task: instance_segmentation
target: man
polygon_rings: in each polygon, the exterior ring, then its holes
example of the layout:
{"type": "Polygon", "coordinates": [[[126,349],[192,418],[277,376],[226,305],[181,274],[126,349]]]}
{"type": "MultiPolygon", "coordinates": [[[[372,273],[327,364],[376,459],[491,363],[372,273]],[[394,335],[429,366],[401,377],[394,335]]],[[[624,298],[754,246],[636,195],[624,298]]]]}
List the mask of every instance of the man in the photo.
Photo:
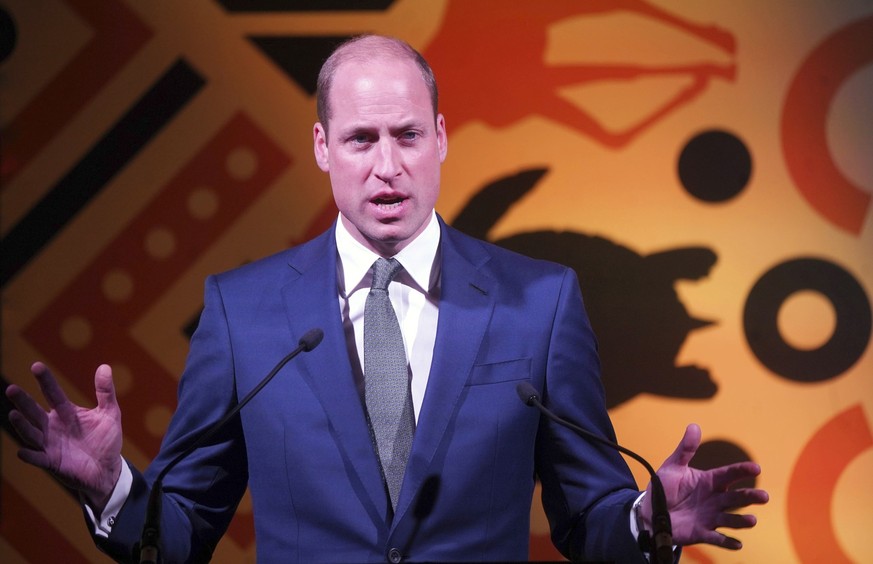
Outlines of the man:
{"type": "MultiPolygon", "coordinates": [[[[447,145],[445,120],[437,111],[436,85],[425,61],[404,42],[368,35],[341,46],[326,63],[319,78],[319,121],[313,128],[317,166],[329,174],[340,216],[332,229],[308,243],[207,280],[205,307],[179,388],[179,404],[157,459],[143,476],[121,458],[120,415],[108,366],[96,369],[97,408],[90,410],[71,405],[45,367],[37,362],[32,369],[52,409],[48,414],[15,385],[6,392],[17,408],[9,417],[27,445],[19,455],[80,491],[94,522],[96,542],[116,559],[129,559],[142,529],[148,487],[160,470],[259,382],[307,329],[324,328],[323,344],[295,360],[223,430],[165,476],[162,523],[164,561],[208,560],[248,485],[253,497],[259,562],[506,561],[527,559],[530,505],[535,473],[543,483],[543,500],[557,548],[571,558],[644,562],[633,528],[651,528],[650,495],[641,497],[621,456],[591,444],[520,403],[516,384],[529,381],[552,409],[605,436],[615,436],[605,409],[594,340],[572,269],[533,260],[468,237],[448,227],[434,212],[447,145]],[[409,451],[386,461],[369,365],[381,352],[366,348],[368,295],[379,257],[396,259],[403,269],[387,287],[405,344],[401,400],[412,407],[409,451]],[[394,484],[392,468],[400,460],[402,482],[394,484]]],[[[714,530],[718,527],[750,528],[756,519],[727,512],[768,499],[761,490],[726,491],[730,483],[759,473],[756,463],[744,463],[704,472],[686,466],[699,445],[700,430],[691,425],[676,451],[658,471],[667,491],[677,545],[704,542],[735,549],[741,544],[714,530]]]]}

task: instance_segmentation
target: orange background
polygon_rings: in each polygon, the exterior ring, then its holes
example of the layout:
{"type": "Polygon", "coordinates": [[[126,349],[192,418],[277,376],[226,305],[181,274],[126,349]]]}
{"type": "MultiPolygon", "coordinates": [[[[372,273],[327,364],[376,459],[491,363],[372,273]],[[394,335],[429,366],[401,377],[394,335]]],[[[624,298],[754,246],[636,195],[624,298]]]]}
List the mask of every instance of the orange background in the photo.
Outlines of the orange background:
{"type": "MultiPolygon", "coordinates": [[[[868,0],[764,1],[627,0],[514,2],[487,0],[283,2],[284,10],[241,12],[232,1],[139,2],[132,0],[1,0],[17,31],[14,49],[0,64],[2,295],[2,378],[35,391],[27,369],[32,359],[46,359],[76,402],[91,405],[93,369],[100,361],[114,364],[125,420],[125,455],[142,468],[153,455],[173,409],[175,384],[187,350],[187,333],[201,306],[203,277],[279,250],[318,233],[334,215],[327,180],[312,160],[311,135],[315,103],[308,85],[328,40],[370,31],[400,36],[424,53],[435,68],[450,136],[438,211],[451,223],[485,186],[523,171],[545,171],[523,197],[482,230],[493,240],[540,230],[603,237],[638,259],[669,250],[705,246],[718,258],[705,275],[668,283],[690,316],[716,323],[688,333],[668,367],[698,366],[714,384],[713,393],[686,398],[682,389],[636,390],[610,409],[620,441],[658,465],[673,449],[688,421],[701,424],[706,442],[728,442],[765,467],[757,484],[771,492],[771,504],[755,510],[760,526],[738,534],[746,546],[737,554],[702,546],[687,548],[683,562],[873,562],[866,542],[873,512],[873,363],[868,326],[873,279],[873,158],[873,7],[868,0]],[[788,345],[784,358],[811,358],[807,380],[765,362],[751,345],[745,307],[764,276],[796,258],[834,266],[860,288],[860,300],[807,288],[801,279],[779,305],[775,335],[788,345]],[[702,134],[714,130],[740,143],[751,159],[750,175],[729,195],[712,202],[689,190],[678,173],[681,154],[702,134]],[[819,366],[815,355],[846,326],[859,344],[819,366]],[[276,38],[303,39],[282,52],[276,38]]],[[[0,433],[0,559],[5,563],[103,561],[83,528],[80,508],[52,479],[16,461],[14,437],[0,433]]],[[[248,500],[216,553],[215,562],[254,562],[248,500]]],[[[555,558],[537,502],[532,509],[532,558],[555,558]]],[[[718,180],[733,172],[717,159],[696,164],[718,180]]],[[[642,345],[628,335],[627,356],[639,355],[642,345]]],[[[640,387],[658,375],[634,374],[640,387]]]]}

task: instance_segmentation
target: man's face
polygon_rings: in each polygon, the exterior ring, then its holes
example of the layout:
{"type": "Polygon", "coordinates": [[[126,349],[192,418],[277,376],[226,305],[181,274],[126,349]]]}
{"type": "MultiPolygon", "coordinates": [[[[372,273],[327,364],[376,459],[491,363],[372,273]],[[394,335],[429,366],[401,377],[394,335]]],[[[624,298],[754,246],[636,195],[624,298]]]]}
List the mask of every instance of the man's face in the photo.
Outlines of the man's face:
{"type": "Polygon", "coordinates": [[[393,256],[426,228],[439,193],[440,167],[446,155],[447,143],[444,118],[440,115],[434,118],[430,95],[417,66],[410,60],[383,57],[364,63],[353,61],[342,63],[336,71],[329,97],[331,112],[328,124],[329,138],[321,122],[314,126],[314,149],[318,166],[330,175],[334,198],[344,224],[358,241],[380,255],[393,256]]]}

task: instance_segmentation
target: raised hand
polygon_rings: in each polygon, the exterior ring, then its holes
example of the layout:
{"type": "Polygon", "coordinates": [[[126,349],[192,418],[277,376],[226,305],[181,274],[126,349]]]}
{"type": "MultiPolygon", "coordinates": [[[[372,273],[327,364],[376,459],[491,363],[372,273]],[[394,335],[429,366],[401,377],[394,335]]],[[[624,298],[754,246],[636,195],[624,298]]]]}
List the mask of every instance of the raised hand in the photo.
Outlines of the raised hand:
{"type": "Polygon", "coordinates": [[[82,493],[91,506],[99,513],[109,499],[120,474],[122,462],[121,455],[122,439],[121,414],[116,399],[111,370],[108,365],[100,365],[95,373],[96,408],[88,409],[72,404],[45,364],[38,362],[30,367],[49,406],[49,411],[44,410],[28,393],[14,384],[7,387],[6,394],[15,407],[9,414],[10,422],[25,443],[18,454],[22,460],[52,473],[64,484],[82,493]]]}
{"type": "MultiPolygon", "coordinates": [[[[741,462],[707,470],[694,469],[688,465],[700,445],[701,433],[699,426],[693,424],[688,426],[681,442],[657,472],[664,486],[672,524],[674,544],[681,545],[704,543],[734,550],[742,548],[742,542],[717,531],[721,528],[743,529],[755,526],[757,518],[750,514],[738,514],[733,512],[750,505],[767,503],[769,496],[765,490],[750,488],[730,490],[729,486],[738,481],[757,476],[762,469],[755,462],[741,462]]],[[[651,483],[641,508],[641,515],[646,526],[650,529],[651,503],[651,483]]]]}

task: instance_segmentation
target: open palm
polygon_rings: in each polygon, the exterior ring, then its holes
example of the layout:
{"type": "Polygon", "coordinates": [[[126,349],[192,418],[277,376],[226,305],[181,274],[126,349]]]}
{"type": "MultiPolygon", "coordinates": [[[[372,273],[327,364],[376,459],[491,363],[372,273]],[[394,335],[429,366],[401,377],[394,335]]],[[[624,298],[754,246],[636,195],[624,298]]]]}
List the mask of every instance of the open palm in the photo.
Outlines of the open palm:
{"type": "MultiPolygon", "coordinates": [[[[743,547],[741,542],[718,531],[721,527],[739,529],[754,527],[757,521],[754,515],[733,513],[733,511],[754,504],[762,504],[768,502],[768,494],[763,490],[751,488],[730,489],[731,485],[741,480],[757,476],[760,472],[760,466],[753,462],[742,462],[705,470],[693,468],[689,464],[700,444],[701,430],[697,425],[689,425],[682,440],[677,448],[657,471],[664,488],[673,528],[673,541],[679,545],[704,543],[735,550],[743,547]]],[[[651,515],[650,490],[643,504],[644,521],[651,515]]]]}
{"type": "Polygon", "coordinates": [[[87,409],[70,402],[60,386],[45,365],[38,362],[31,369],[49,406],[49,411],[44,410],[29,394],[16,385],[10,385],[5,392],[16,408],[9,414],[9,420],[23,441],[23,445],[18,454],[26,462],[49,471],[65,485],[79,491],[97,508],[103,507],[110,496],[121,470],[122,431],[120,411],[116,399],[110,366],[102,365],[95,371],[96,408],[87,409]]]}

